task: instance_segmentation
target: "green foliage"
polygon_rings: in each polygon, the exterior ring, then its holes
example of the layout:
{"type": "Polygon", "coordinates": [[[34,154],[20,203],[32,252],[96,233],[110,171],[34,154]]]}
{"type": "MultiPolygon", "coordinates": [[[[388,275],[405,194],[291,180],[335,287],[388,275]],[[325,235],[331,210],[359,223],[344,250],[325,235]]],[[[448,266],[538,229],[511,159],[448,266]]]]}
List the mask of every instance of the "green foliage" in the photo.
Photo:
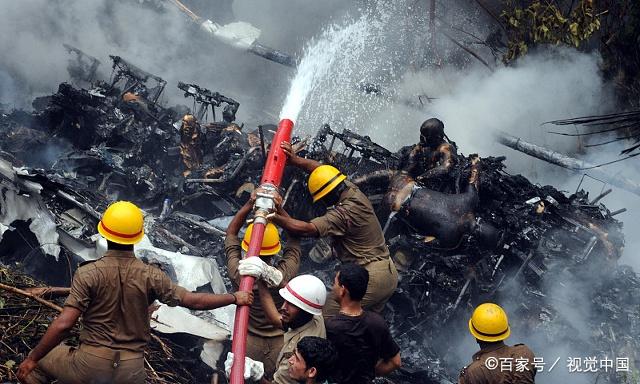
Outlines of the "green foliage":
{"type": "Polygon", "coordinates": [[[568,16],[563,15],[558,6],[549,1],[534,0],[524,9],[513,4],[513,0],[505,0],[505,9],[501,14],[501,18],[505,21],[508,38],[508,50],[502,59],[507,63],[526,54],[529,48],[539,44],[566,44],[577,48],[592,36],[594,32],[600,29],[600,14],[596,14],[593,0],[579,0],[577,5],[568,16]]]}

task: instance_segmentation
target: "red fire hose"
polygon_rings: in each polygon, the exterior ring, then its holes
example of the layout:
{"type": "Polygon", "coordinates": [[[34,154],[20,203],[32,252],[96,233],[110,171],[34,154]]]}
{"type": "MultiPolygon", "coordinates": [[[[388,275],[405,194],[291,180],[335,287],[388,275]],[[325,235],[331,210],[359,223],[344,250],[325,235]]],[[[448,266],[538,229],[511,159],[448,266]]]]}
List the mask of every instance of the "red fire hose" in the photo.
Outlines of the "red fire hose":
{"type": "MultiPolygon", "coordinates": [[[[261,180],[261,188],[276,190],[280,185],[287,157],[279,145],[283,141],[290,141],[293,125],[293,121],[284,118],[279,124],[268,155],[261,180]]],[[[235,315],[232,348],[234,359],[229,380],[231,384],[244,384],[244,363],[246,352],[246,342],[248,330],[249,306],[238,306],[235,315]]],[[[266,196],[256,198],[254,224],[246,257],[258,256],[261,248],[269,206],[273,206],[273,200],[266,196]]],[[[248,292],[252,290],[255,278],[251,276],[242,276],[238,290],[248,292]]]]}

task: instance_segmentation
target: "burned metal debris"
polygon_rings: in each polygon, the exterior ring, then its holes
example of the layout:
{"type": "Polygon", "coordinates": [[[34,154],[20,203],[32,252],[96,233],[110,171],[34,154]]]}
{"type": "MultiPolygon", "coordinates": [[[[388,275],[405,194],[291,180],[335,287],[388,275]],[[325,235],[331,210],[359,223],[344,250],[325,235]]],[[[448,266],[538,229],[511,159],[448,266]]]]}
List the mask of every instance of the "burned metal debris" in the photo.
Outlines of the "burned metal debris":
{"type": "MultiPolygon", "coordinates": [[[[603,204],[583,191],[568,196],[550,186],[539,186],[518,175],[507,174],[502,158],[456,155],[455,165],[441,182],[450,183],[442,189],[414,180],[400,170],[401,153],[393,153],[365,136],[324,126],[313,139],[292,140],[300,155],[336,164],[366,192],[374,205],[401,276],[400,287],[387,305],[386,316],[402,349],[403,368],[387,380],[397,383],[454,383],[460,368],[469,360],[457,358],[455,342],[467,338],[466,322],[473,307],[484,300],[498,300],[506,305],[511,314],[512,328],[522,335],[535,335],[528,343],[535,352],[550,344],[560,344],[589,355],[628,356],[635,367],[640,366],[640,279],[630,268],[616,265],[624,245],[620,224],[603,204]],[[594,310],[581,326],[589,328],[580,330],[565,310],[569,302],[585,299],[594,310]]],[[[270,134],[269,124],[251,130],[234,123],[238,102],[194,84],[180,84],[180,89],[200,106],[199,112],[166,107],[156,102],[166,83],[114,56],[118,81],[96,82],[88,90],[61,83],[57,94],[38,100],[32,113],[16,111],[0,115],[1,177],[2,199],[0,260],[13,269],[27,269],[49,284],[65,285],[78,263],[100,253],[95,229],[99,213],[114,199],[130,199],[145,209],[150,244],[141,251],[144,257],[165,267],[178,280],[181,274],[170,264],[176,253],[194,255],[190,262],[208,261],[206,265],[225,266],[222,242],[227,222],[258,184],[270,134]],[[206,122],[204,110],[226,104],[221,121],[206,122]],[[30,147],[48,151],[47,157],[33,159],[30,147]],[[145,84],[150,78],[158,84],[153,88],[145,84]]],[[[323,210],[310,203],[303,172],[287,168],[282,186],[285,208],[295,217],[309,219],[323,210]]],[[[335,262],[325,241],[306,240],[302,271],[310,271],[331,283],[335,262]]],[[[622,383],[620,374],[610,372],[599,377],[599,383],[622,383]]],[[[230,288],[225,267],[215,271],[230,288]]],[[[193,289],[212,289],[197,281],[193,289]]]]}
{"type": "Polygon", "coordinates": [[[101,63],[98,59],[84,52],[79,49],[68,44],[63,44],[64,48],[71,54],[75,55],[74,59],[69,61],[67,68],[70,78],[76,81],[90,83],[96,79],[97,71],[98,68],[101,63]]]}

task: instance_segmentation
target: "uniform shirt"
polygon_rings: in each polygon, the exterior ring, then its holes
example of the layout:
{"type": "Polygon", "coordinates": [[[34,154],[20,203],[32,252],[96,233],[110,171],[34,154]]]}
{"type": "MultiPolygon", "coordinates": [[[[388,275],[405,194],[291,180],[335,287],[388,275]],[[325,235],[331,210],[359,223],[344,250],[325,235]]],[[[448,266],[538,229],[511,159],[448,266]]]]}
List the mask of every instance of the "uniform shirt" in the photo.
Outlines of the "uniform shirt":
{"type": "Polygon", "coordinates": [[[400,349],[391,336],[389,329],[384,319],[376,313],[365,310],[360,316],[348,316],[341,313],[326,321],[327,339],[332,342],[338,353],[337,374],[338,383],[351,384],[370,384],[375,376],[375,367],[379,359],[387,360],[399,353],[400,349]]]}
{"type": "Polygon", "coordinates": [[[148,265],[137,259],[132,251],[118,251],[110,250],[100,259],[80,266],[75,274],[69,295],[64,304],[82,311],[82,329],[80,333],[80,342],[88,345],[133,351],[142,353],[150,337],[149,315],[148,308],[156,299],[170,306],[177,306],[188,291],[184,288],[174,284],[166,274],[156,267],[148,265]]]}
{"type": "Polygon", "coordinates": [[[317,229],[320,237],[333,236],[333,245],[339,259],[343,262],[353,262],[360,265],[365,265],[373,261],[389,259],[389,251],[386,245],[382,230],[371,203],[365,194],[360,191],[357,186],[345,179],[346,190],[341,194],[337,205],[328,209],[325,215],[312,219],[311,222],[317,229]]]}
{"type": "Polygon", "coordinates": [[[312,336],[326,338],[326,333],[324,321],[321,315],[313,316],[313,317],[307,324],[295,329],[289,329],[284,335],[284,345],[278,357],[278,366],[273,378],[273,383],[282,384],[297,384],[298,382],[290,378],[288,370],[289,366],[288,360],[293,354],[298,343],[303,337],[312,336]]]}
{"type": "Polygon", "coordinates": [[[460,372],[458,383],[461,384],[533,384],[536,371],[533,365],[534,354],[525,344],[518,344],[511,346],[499,343],[479,351],[473,355],[473,362],[460,372]],[[499,363],[496,369],[491,370],[486,367],[485,362],[490,357],[498,358],[499,363]],[[520,372],[516,369],[516,359],[527,359],[526,369],[520,372]],[[501,369],[501,358],[510,358],[512,369],[508,370],[501,369]]]}
{"type": "MultiPolygon", "coordinates": [[[[288,240],[283,252],[283,257],[274,265],[283,275],[283,279],[279,287],[274,287],[269,289],[273,299],[277,308],[281,307],[283,303],[283,299],[278,293],[278,288],[283,287],[292,278],[297,274],[300,261],[301,252],[299,239],[291,236],[288,240]]],[[[268,337],[282,335],[284,331],[273,326],[267,319],[259,299],[254,301],[249,311],[249,321],[248,330],[256,335],[268,337]]],[[[233,286],[237,290],[239,286],[241,276],[238,271],[239,262],[242,258],[240,239],[234,235],[228,235],[225,239],[225,252],[227,259],[227,265],[229,276],[233,286]]],[[[255,298],[259,297],[258,287],[254,284],[253,291],[255,298]]],[[[267,264],[271,265],[272,257],[261,257],[267,264]]]]}

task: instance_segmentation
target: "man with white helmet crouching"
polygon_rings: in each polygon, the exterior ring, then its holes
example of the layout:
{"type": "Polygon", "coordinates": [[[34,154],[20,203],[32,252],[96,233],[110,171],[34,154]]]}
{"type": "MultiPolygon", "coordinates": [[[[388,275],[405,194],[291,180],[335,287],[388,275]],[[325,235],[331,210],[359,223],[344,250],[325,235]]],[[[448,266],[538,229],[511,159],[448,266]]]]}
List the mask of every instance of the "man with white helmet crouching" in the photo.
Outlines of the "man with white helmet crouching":
{"type": "MultiPolygon", "coordinates": [[[[279,292],[284,301],[283,306],[278,310],[267,288],[260,279],[259,284],[259,290],[262,307],[268,320],[275,326],[284,330],[284,343],[277,359],[276,371],[273,376],[273,383],[284,384],[295,384],[299,381],[292,378],[289,373],[289,359],[294,353],[298,343],[304,336],[313,336],[326,338],[326,332],[322,314],[322,308],[325,304],[327,291],[325,286],[319,278],[311,275],[299,275],[288,282],[279,292]]],[[[262,376],[260,369],[255,367],[257,363],[247,358],[245,364],[245,378],[265,383],[269,383],[262,376]]],[[[233,360],[230,352],[225,365],[230,367],[233,360]]]]}

